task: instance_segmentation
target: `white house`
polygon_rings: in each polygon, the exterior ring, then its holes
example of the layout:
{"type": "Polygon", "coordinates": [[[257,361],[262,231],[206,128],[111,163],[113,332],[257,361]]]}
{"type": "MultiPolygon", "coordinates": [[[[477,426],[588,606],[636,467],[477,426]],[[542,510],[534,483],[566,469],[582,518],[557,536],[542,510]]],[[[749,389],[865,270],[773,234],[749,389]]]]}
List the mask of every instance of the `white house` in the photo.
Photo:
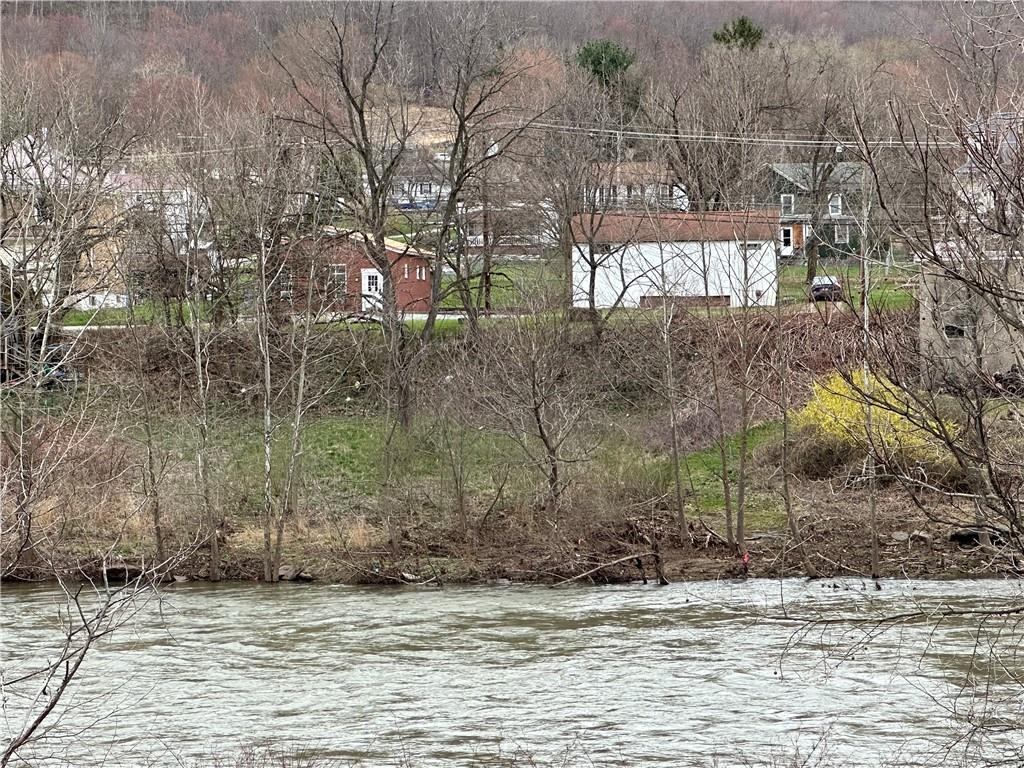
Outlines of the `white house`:
{"type": "Polygon", "coordinates": [[[651,162],[628,161],[619,163],[596,163],[591,169],[598,183],[594,190],[596,208],[602,210],[649,210],[686,211],[689,207],[689,201],[684,187],[664,165],[651,162]]]}
{"type": "Polygon", "coordinates": [[[589,307],[592,292],[597,308],[656,306],[667,298],[677,303],[734,307],[775,305],[777,295],[776,232],[779,212],[772,210],[697,213],[609,214],[577,217],[574,221],[573,298],[576,307],[589,307]]]}

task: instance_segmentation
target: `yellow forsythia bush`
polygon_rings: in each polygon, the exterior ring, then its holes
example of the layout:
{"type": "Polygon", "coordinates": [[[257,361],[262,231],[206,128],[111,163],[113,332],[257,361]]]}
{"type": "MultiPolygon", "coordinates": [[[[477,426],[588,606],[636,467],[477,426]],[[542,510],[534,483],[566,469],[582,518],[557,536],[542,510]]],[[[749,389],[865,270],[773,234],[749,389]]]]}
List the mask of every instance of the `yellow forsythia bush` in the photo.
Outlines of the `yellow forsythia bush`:
{"type": "Polygon", "coordinates": [[[833,374],[826,381],[813,384],[813,394],[809,402],[795,414],[794,421],[797,427],[809,430],[830,441],[836,441],[865,452],[868,446],[866,426],[868,407],[871,415],[873,439],[877,451],[898,461],[933,460],[945,456],[946,452],[935,437],[920,424],[936,423],[925,418],[908,393],[885,379],[873,376],[868,379],[861,373],[854,377],[854,385],[838,374],[833,374]],[[868,405],[864,391],[872,392],[872,405],[868,405]]]}

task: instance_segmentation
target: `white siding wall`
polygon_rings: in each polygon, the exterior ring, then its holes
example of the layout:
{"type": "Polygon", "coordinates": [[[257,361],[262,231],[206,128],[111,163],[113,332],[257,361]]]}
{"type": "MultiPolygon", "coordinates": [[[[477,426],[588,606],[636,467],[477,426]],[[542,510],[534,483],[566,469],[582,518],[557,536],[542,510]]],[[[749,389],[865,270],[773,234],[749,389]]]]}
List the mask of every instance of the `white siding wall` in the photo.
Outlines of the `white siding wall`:
{"type": "Polygon", "coordinates": [[[128,298],[125,294],[110,292],[97,291],[86,295],[76,303],[75,308],[83,310],[93,310],[107,308],[124,308],[128,306],[128,298]]]}
{"type": "MultiPolygon", "coordinates": [[[[596,300],[599,307],[612,307],[625,289],[621,306],[638,307],[645,296],[676,296],[680,297],[729,296],[732,308],[747,305],[773,306],[776,302],[777,270],[774,243],[751,243],[744,254],[737,242],[709,242],[641,243],[612,247],[612,253],[598,257],[604,259],[599,268],[596,281],[596,300]]],[[[577,244],[573,268],[574,305],[578,307],[587,307],[590,272],[585,256],[588,247],[577,244]]]]}

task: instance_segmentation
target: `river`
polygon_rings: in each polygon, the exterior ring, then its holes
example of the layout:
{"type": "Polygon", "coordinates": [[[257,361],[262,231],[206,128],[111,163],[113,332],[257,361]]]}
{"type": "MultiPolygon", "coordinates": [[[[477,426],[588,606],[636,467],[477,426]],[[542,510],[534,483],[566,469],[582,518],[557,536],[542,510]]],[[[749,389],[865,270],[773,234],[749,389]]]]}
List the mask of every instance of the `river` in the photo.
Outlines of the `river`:
{"type": "MultiPolygon", "coordinates": [[[[1024,662],[1014,657],[1024,629],[1004,621],[989,623],[979,637],[977,617],[902,624],[864,642],[870,627],[847,621],[808,629],[789,617],[866,617],[920,608],[1005,606],[1022,598],[1018,583],[992,581],[888,581],[880,592],[863,583],[753,580],[648,586],[546,588],[511,586],[388,589],[319,585],[180,584],[97,648],[85,665],[59,725],[67,738],[48,747],[73,765],[135,766],[188,764],[256,742],[362,765],[462,766],[500,764],[497,755],[534,759],[538,765],[683,766],[785,765],[796,753],[828,765],[986,765],[998,758],[1020,759],[1024,736],[1014,730],[959,742],[973,685],[990,684],[988,702],[1002,696],[1001,717],[1021,715],[1021,686],[1008,681],[1010,673],[1024,673],[1024,662]],[[988,674],[992,642],[1008,666],[1001,674],[988,674]]],[[[3,670],[7,680],[55,651],[59,593],[53,588],[4,586],[1,598],[3,670]]],[[[7,689],[8,715],[16,715],[24,701],[7,689]]]]}

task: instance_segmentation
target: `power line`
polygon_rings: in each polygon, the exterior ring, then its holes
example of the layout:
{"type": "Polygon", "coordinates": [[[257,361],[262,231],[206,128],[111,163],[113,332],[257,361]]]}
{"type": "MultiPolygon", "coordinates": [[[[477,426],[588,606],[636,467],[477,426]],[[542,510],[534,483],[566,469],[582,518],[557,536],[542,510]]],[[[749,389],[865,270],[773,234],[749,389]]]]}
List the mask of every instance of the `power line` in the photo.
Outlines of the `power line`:
{"type": "MultiPolygon", "coordinates": [[[[507,129],[549,131],[553,132],[628,138],[640,140],[679,141],[718,144],[746,144],[787,147],[818,147],[844,149],[865,146],[872,148],[897,148],[905,146],[905,142],[895,137],[859,140],[851,137],[805,138],[770,133],[753,134],[718,132],[669,132],[649,130],[611,128],[606,126],[578,125],[559,123],[528,122],[498,126],[507,129]]],[[[924,145],[933,148],[955,148],[963,145],[951,140],[928,140],[924,145]]]]}
{"type": "MultiPolygon", "coordinates": [[[[895,149],[907,146],[907,142],[897,137],[862,139],[836,136],[821,138],[773,133],[739,133],[696,131],[674,132],[634,128],[618,128],[589,124],[574,124],[551,122],[522,121],[515,123],[495,124],[493,128],[507,131],[560,133],[610,138],[625,138],[639,141],[684,142],[700,144],[745,145],[791,148],[833,148],[839,151],[863,147],[885,149],[895,149]]],[[[259,149],[262,145],[250,144],[236,146],[199,148],[188,150],[162,150],[131,155],[128,159],[152,159],[223,154],[239,151],[259,149]]],[[[930,139],[914,142],[914,146],[936,149],[962,148],[962,143],[949,139],[930,139]]],[[[325,143],[300,140],[274,144],[278,147],[320,146],[325,143]]],[[[343,146],[344,141],[326,142],[328,146],[343,146]]]]}

